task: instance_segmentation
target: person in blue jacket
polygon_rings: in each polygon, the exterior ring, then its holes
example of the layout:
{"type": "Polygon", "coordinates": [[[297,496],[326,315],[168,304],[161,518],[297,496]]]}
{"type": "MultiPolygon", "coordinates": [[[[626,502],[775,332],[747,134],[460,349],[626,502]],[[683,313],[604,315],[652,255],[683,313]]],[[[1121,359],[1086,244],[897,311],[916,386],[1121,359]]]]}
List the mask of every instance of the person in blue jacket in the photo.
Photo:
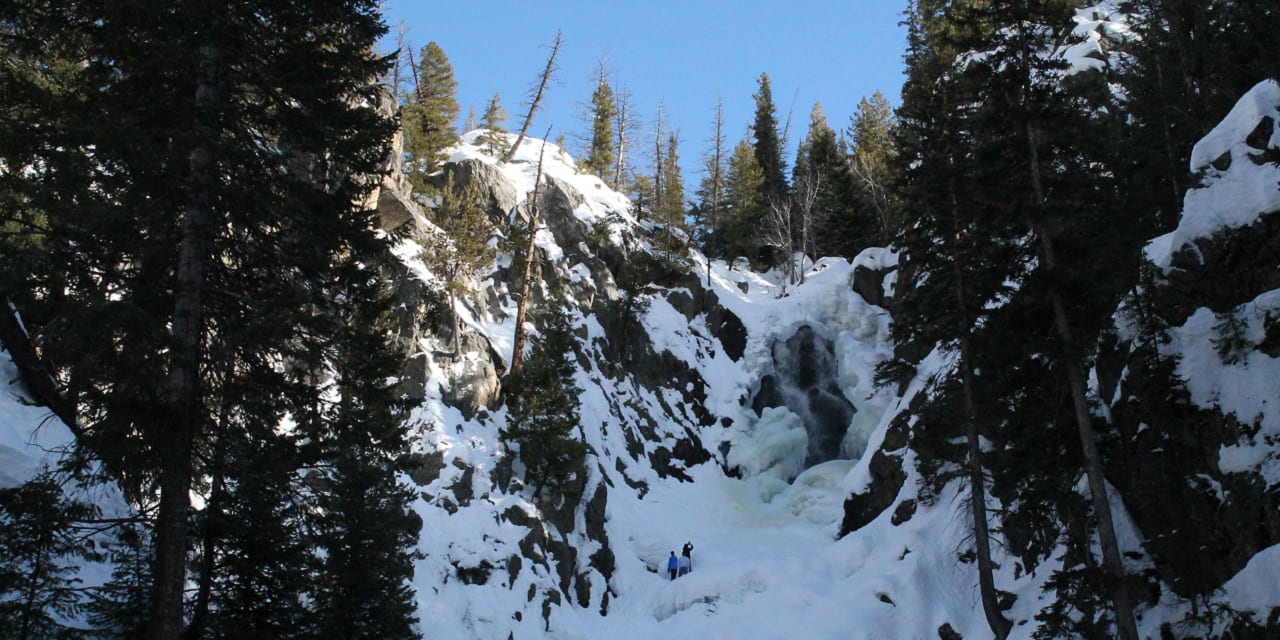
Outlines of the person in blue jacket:
{"type": "Polygon", "coordinates": [[[676,579],[679,566],[679,562],[673,550],[670,554],[667,565],[669,575],[671,580],[676,579]]]}

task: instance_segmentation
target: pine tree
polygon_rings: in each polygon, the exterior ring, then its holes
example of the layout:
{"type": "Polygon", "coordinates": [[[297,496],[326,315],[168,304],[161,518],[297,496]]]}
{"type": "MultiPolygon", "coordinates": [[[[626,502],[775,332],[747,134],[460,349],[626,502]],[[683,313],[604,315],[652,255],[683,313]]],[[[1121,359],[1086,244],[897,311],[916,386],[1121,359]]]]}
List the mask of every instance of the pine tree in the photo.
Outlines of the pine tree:
{"type": "Polygon", "coordinates": [[[80,610],[81,596],[76,575],[79,563],[96,557],[92,544],[72,528],[76,521],[91,518],[97,509],[89,504],[68,499],[52,474],[47,471],[21,486],[0,489],[0,636],[21,640],[63,637],[71,631],[64,623],[80,610]]]}
{"type": "Polygon", "coordinates": [[[849,160],[849,168],[854,180],[853,188],[856,194],[856,205],[874,224],[874,242],[886,246],[895,236],[898,229],[897,212],[898,205],[893,197],[891,185],[894,178],[890,173],[894,166],[893,125],[893,111],[887,99],[878,91],[870,98],[863,98],[859,103],[848,130],[848,137],[852,144],[849,160]]]}
{"type": "Polygon", "coordinates": [[[592,126],[590,138],[590,146],[585,163],[587,170],[603,179],[613,187],[614,167],[616,161],[614,121],[616,114],[615,96],[609,81],[607,69],[603,60],[598,65],[596,73],[596,88],[592,95],[589,115],[592,126]]]}
{"type": "Polygon", "coordinates": [[[568,490],[572,480],[584,479],[586,447],[577,434],[581,429],[578,412],[581,392],[574,379],[576,361],[573,336],[564,310],[551,305],[545,313],[541,338],[537,340],[526,362],[519,368],[514,386],[515,392],[508,398],[506,427],[500,432],[503,440],[520,458],[526,469],[526,483],[532,486],[535,499],[546,486],[558,491],[568,490]]]}
{"type": "Polygon", "coordinates": [[[501,107],[499,94],[495,94],[491,99],[485,110],[482,121],[483,132],[476,142],[489,154],[499,158],[507,153],[509,142],[505,131],[500,125],[508,118],[506,111],[501,107]]]}
{"type": "Polygon", "coordinates": [[[761,190],[757,199],[759,206],[766,207],[771,198],[776,199],[785,196],[788,190],[783,167],[782,152],[769,78],[766,73],[762,73],[759,79],[759,90],[753,97],[755,101],[755,114],[752,129],[754,140],[753,150],[755,159],[761,170],[763,178],[761,190]]]}
{"type": "Polygon", "coordinates": [[[393,381],[401,369],[401,357],[388,347],[396,304],[395,292],[385,275],[392,267],[390,254],[375,243],[365,243],[343,269],[333,292],[351,300],[333,329],[338,350],[330,362],[333,375],[331,391],[327,396],[312,453],[323,470],[308,479],[317,490],[309,544],[323,552],[310,595],[310,637],[409,640],[421,637],[414,629],[416,604],[411,582],[421,520],[411,509],[418,494],[403,480],[409,448],[406,406],[393,381]]]}
{"type": "Polygon", "coordinates": [[[405,137],[405,150],[408,155],[406,166],[409,180],[420,191],[427,191],[426,176],[437,171],[443,158],[442,150],[457,142],[459,136],[455,124],[460,109],[455,97],[457,84],[450,64],[444,52],[436,42],[431,41],[422,49],[418,66],[417,83],[402,109],[403,128],[405,137]]]}
{"type": "Polygon", "coordinates": [[[661,164],[658,173],[661,177],[662,191],[658,196],[655,206],[655,219],[664,224],[677,228],[683,228],[686,212],[683,182],[679,162],[678,137],[675,132],[669,132],[662,150],[661,164]]]}
{"type": "Polygon", "coordinates": [[[760,224],[763,219],[763,209],[759,201],[764,182],[764,174],[755,157],[753,146],[744,138],[735,147],[729,159],[724,189],[725,208],[722,222],[725,257],[747,257],[753,261],[758,258],[760,224]]]}
{"type": "Polygon", "coordinates": [[[434,237],[423,250],[423,259],[445,282],[453,317],[453,344],[455,355],[461,356],[459,341],[461,330],[459,313],[457,308],[458,296],[467,294],[469,281],[477,275],[480,269],[494,258],[495,252],[489,245],[492,228],[482,207],[480,192],[474,182],[462,188],[454,183],[453,176],[449,175],[442,190],[439,205],[432,209],[432,220],[444,234],[434,237]]]}
{"type": "Polygon", "coordinates": [[[110,580],[101,587],[92,591],[90,601],[85,608],[87,614],[86,619],[93,630],[92,637],[96,640],[132,640],[143,636],[147,622],[150,586],[152,581],[149,561],[151,556],[150,537],[144,528],[134,523],[125,523],[117,529],[114,541],[109,551],[112,573],[110,580]]]}
{"type": "MultiPolygon", "coordinates": [[[[4,177],[44,220],[30,235],[60,239],[33,252],[42,269],[4,270],[11,295],[34,331],[56,336],[42,346],[84,419],[93,421],[81,446],[122,469],[126,496],[160,496],[151,515],[155,533],[149,637],[168,640],[182,633],[188,549],[193,547],[189,496],[205,473],[219,406],[229,398],[232,430],[278,422],[316,395],[330,334],[315,330],[342,305],[324,286],[336,267],[374,229],[373,213],[360,208],[385,157],[393,123],[373,109],[381,92],[376,82],[390,63],[370,54],[384,28],[372,2],[321,2],[262,5],[252,9],[200,0],[153,13],[111,4],[71,2],[56,7],[0,7],[0,22],[35,41],[73,48],[79,68],[68,76],[68,99],[36,101],[41,78],[4,75],[6,97],[21,109],[44,102],[24,120],[0,118],[0,160],[8,167],[41,167],[4,177]],[[253,376],[258,394],[249,402],[233,392],[250,386],[228,382],[253,376]],[[233,378],[205,375],[227,361],[234,364],[233,378]],[[166,51],[165,65],[156,65],[155,51],[166,51]]],[[[291,525],[279,494],[254,511],[278,519],[263,528],[291,525]]],[[[17,52],[37,69],[52,62],[41,49],[17,52]]],[[[267,439],[250,439],[248,451],[264,451],[267,439]]],[[[295,461],[286,442],[276,457],[295,461]]],[[[228,477],[249,478],[241,469],[228,469],[228,477]]]]}
{"type": "Polygon", "coordinates": [[[800,182],[805,181],[816,191],[806,225],[818,231],[814,246],[801,246],[802,251],[816,251],[817,255],[837,255],[852,257],[861,249],[870,246],[871,233],[865,217],[866,211],[854,204],[854,188],[848,162],[835,132],[829,125],[820,103],[816,103],[812,111],[807,135],[798,150],[794,181],[799,196],[800,182]]]}

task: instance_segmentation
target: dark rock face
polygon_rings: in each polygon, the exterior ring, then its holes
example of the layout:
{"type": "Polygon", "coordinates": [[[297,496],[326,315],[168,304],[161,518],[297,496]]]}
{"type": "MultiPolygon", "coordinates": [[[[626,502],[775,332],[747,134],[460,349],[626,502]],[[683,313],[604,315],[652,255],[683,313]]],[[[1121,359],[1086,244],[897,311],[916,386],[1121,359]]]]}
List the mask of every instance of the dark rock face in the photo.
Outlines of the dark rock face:
{"type": "MultiPolygon", "coordinates": [[[[1280,542],[1280,487],[1270,487],[1261,475],[1252,471],[1225,473],[1219,468],[1219,452],[1223,446],[1253,442],[1254,425],[1242,424],[1232,416],[1192,405],[1184,383],[1175,372],[1176,364],[1152,347],[1118,343],[1110,345],[1098,356],[1098,375],[1105,397],[1121,398],[1109,407],[1124,445],[1108,457],[1108,476],[1124,497],[1125,504],[1146,538],[1145,547],[1155,561],[1162,578],[1181,597],[1210,593],[1236,573],[1259,551],[1280,542]]],[[[1222,314],[1280,285],[1280,216],[1271,213],[1252,226],[1220,233],[1176,254],[1166,281],[1146,290],[1144,302],[1156,334],[1145,339],[1158,341],[1167,327],[1182,325],[1195,310],[1203,306],[1222,314]]],[[[1253,349],[1264,350],[1265,340],[1253,349]]]]}
{"type": "Polygon", "coordinates": [[[884,293],[884,281],[888,274],[892,272],[897,268],[874,270],[861,266],[854,268],[853,279],[853,289],[868,303],[884,308],[888,308],[888,300],[884,293]]]}
{"type": "Polygon", "coordinates": [[[742,359],[745,352],[748,338],[748,333],[740,318],[730,311],[719,306],[715,305],[707,315],[707,322],[713,335],[719,340],[726,354],[736,362],[742,359]]]}
{"type": "MultiPolygon", "coordinates": [[[[1143,310],[1138,322],[1142,338],[1132,345],[1116,339],[1105,345],[1096,366],[1104,397],[1113,399],[1108,406],[1120,441],[1107,452],[1108,473],[1145,538],[1145,550],[1151,555],[1162,580],[1184,599],[1209,594],[1238,572],[1258,552],[1280,542],[1280,485],[1270,485],[1258,468],[1223,470],[1219,458],[1223,447],[1238,444],[1269,449],[1268,456],[1280,455],[1280,443],[1258,433],[1260,425],[1241,423],[1234,415],[1193,404],[1185,382],[1176,371],[1177,363],[1154,346],[1168,342],[1172,327],[1179,327],[1200,308],[1207,308],[1222,318],[1262,294],[1280,289],[1280,211],[1259,211],[1260,217],[1250,226],[1219,231],[1211,237],[1198,239],[1172,256],[1167,273],[1153,274],[1152,283],[1131,296],[1131,307],[1143,310]]],[[[1227,153],[1197,172],[1202,182],[1249,161],[1258,165],[1280,159],[1280,148],[1269,147],[1277,122],[1264,116],[1245,140],[1244,158],[1227,153]]],[[[1274,317],[1265,323],[1261,342],[1241,345],[1241,350],[1272,354],[1280,337],[1274,317]]],[[[1276,611],[1263,629],[1239,627],[1240,637],[1262,637],[1275,628],[1276,611]]],[[[1191,370],[1190,375],[1213,375],[1191,370]]]]}
{"type": "Polygon", "coordinates": [[[519,196],[515,188],[496,167],[480,160],[462,160],[464,161],[447,163],[443,168],[443,172],[431,181],[437,187],[442,187],[451,176],[456,186],[463,187],[475,183],[479,185],[487,215],[495,226],[505,227],[510,213],[515,209],[519,196]]]}
{"type": "Polygon", "coordinates": [[[890,433],[897,432],[895,438],[896,448],[887,437],[885,445],[875,451],[872,455],[869,467],[872,479],[866,492],[852,495],[845,502],[845,514],[842,520],[840,531],[841,536],[861,528],[877,518],[896,501],[906,481],[906,473],[902,465],[902,459],[907,439],[906,432],[908,428],[903,420],[896,420],[889,428],[890,433]]]}
{"type": "Polygon", "coordinates": [[[753,401],[753,409],[759,414],[767,407],[785,406],[800,417],[809,435],[809,448],[805,465],[810,466],[840,457],[841,444],[855,412],[853,405],[845,398],[835,381],[838,369],[832,342],[805,325],[799,328],[793,336],[784,341],[775,342],[772,348],[774,374],[765,376],[753,401]]]}

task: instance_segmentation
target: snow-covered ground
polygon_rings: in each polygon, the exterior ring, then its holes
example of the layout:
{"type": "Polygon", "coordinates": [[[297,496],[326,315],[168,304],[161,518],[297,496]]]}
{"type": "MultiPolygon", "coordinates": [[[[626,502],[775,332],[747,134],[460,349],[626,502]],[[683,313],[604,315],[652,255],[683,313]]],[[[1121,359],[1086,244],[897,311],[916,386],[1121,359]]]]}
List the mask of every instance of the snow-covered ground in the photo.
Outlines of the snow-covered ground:
{"type": "MultiPolygon", "coordinates": [[[[596,456],[585,494],[588,499],[602,482],[609,488],[603,528],[616,564],[608,581],[588,560],[602,545],[581,532],[587,526],[581,509],[565,542],[576,549],[573,587],[551,598],[559,605],[544,609],[547,593],[568,585],[554,563],[532,562],[520,544],[531,529],[512,523],[511,508],[535,518],[541,515],[527,492],[502,493],[491,480],[504,452],[497,438],[505,410],[469,421],[437,399],[449,372],[434,368],[429,400],[415,414],[421,431],[420,450],[443,452],[444,471],[422,490],[427,497],[417,505],[425,520],[416,582],[424,630],[446,638],[772,638],[933,638],[944,623],[971,639],[988,633],[978,602],[976,569],[956,559],[967,547],[968,528],[962,495],[954,488],[898,526],[890,522],[893,509],[855,533],[837,540],[844,500],[869,479],[867,447],[878,443],[900,400],[872,385],[875,365],[891,355],[887,312],[864,301],[851,287],[855,266],[879,269],[895,265],[893,253],[870,249],[853,262],[830,258],[807,264],[805,284],[783,284],[780,272],[761,274],[712,262],[709,283],[721,306],[740,318],[749,338],[741,360],[731,360],[700,315],[691,322],[662,295],[651,297],[641,322],[652,345],[695,369],[706,383],[704,408],[733,426],[696,427],[679,409],[680,390],[642,388],[627,377],[605,376],[603,355],[594,349],[575,380],[581,388],[583,434],[596,456]],[[773,367],[771,346],[790,337],[805,325],[833,345],[836,384],[856,411],[842,443],[846,457],[804,469],[807,438],[797,416],[785,408],[766,409],[760,419],[748,406],[761,378],[773,367]],[[728,444],[727,466],[737,466],[743,477],[727,476],[718,457],[685,470],[692,481],[660,476],[643,457],[628,453],[638,438],[646,454],[686,436],[692,429],[713,454],[728,444]],[[694,572],[671,582],[663,572],[668,554],[693,543],[694,572]],[[482,585],[460,579],[458,569],[493,568],[482,585]],[[470,482],[471,502],[459,506],[453,496],[460,482],[470,482]],[[634,429],[651,417],[656,436],[645,441],[634,429]],[[591,582],[583,606],[575,589],[582,576],[591,582]]],[[[573,215],[586,223],[612,222],[614,243],[626,232],[643,239],[646,226],[628,214],[629,203],[592,176],[578,173],[567,155],[548,145],[544,172],[577,188],[586,200],[573,215]]],[[[488,304],[463,311],[468,326],[485,334],[501,353],[509,352],[514,310],[488,304]]],[[[526,140],[514,162],[498,167],[521,195],[530,191],[541,141],[526,140]]],[[[1035,595],[1048,570],[1015,580],[1012,560],[1002,568],[1001,587],[1027,593],[1013,612],[1027,620],[1038,610],[1035,595]]],[[[479,149],[473,132],[451,153],[454,160],[494,161],[479,149]]],[[[549,259],[567,259],[550,232],[542,230],[537,241],[549,259]]],[[[605,332],[590,312],[576,316],[590,343],[605,332]]],[[[707,274],[705,258],[694,253],[692,273],[707,274]]],[[[409,260],[421,277],[424,267],[409,260]]]]}

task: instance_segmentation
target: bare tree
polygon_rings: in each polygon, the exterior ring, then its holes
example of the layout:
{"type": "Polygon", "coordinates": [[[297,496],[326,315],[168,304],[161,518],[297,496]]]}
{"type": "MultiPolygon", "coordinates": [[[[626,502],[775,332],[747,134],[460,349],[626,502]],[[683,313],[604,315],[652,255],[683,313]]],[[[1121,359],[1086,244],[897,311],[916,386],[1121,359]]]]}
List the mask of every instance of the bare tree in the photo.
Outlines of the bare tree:
{"type": "Polygon", "coordinates": [[[703,191],[706,197],[710,197],[710,211],[705,202],[701,208],[708,239],[707,252],[707,284],[709,289],[711,281],[711,260],[715,254],[716,229],[720,222],[720,209],[725,175],[724,166],[725,161],[724,152],[725,138],[723,132],[724,117],[723,112],[723,93],[718,96],[714,113],[713,132],[710,139],[711,147],[705,157],[703,191]]]}
{"type": "Polygon", "coordinates": [[[540,105],[547,86],[553,79],[558,67],[556,63],[557,56],[563,42],[562,33],[558,30],[555,34],[545,66],[530,95],[528,102],[528,111],[516,140],[500,162],[505,164],[511,160],[526,136],[533,119],[540,105]]]}
{"type": "Polygon", "coordinates": [[[620,189],[627,169],[628,148],[627,144],[640,125],[629,89],[625,84],[615,89],[614,135],[616,136],[615,150],[616,156],[613,186],[620,189]]]}
{"type": "Polygon", "coordinates": [[[893,211],[889,187],[889,174],[883,158],[866,154],[854,153],[850,159],[850,171],[865,197],[865,201],[870,207],[875,217],[879,244],[884,245],[888,243],[893,232],[894,223],[892,219],[893,211]]]}
{"type": "MultiPolygon", "coordinates": [[[[812,232],[816,226],[816,219],[821,212],[816,211],[816,206],[822,187],[822,178],[819,172],[810,170],[803,173],[797,180],[795,186],[795,224],[799,245],[798,249],[802,255],[801,259],[812,252],[812,232]]],[[[803,262],[799,266],[799,281],[802,285],[805,281],[805,270],[803,262]]]]}
{"type": "Polygon", "coordinates": [[[529,303],[532,274],[532,266],[534,262],[536,249],[535,241],[539,221],[543,161],[547,144],[545,141],[550,135],[552,128],[548,127],[540,149],[533,193],[530,197],[530,212],[529,235],[526,251],[521,293],[516,322],[512,359],[510,372],[512,380],[522,361],[522,352],[526,336],[524,327],[529,303]]]}
{"type": "Polygon", "coordinates": [[[664,137],[664,103],[659,102],[657,107],[654,128],[653,166],[654,186],[651,206],[655,215],[659,211],[664,200],[663,165],[664,151],[663,147],[664,137]]]}
{"type": "Polygon", "coordinates": [[[786,256],[787,268],[785,284],[793,284],[795,280],[795,270],[793,234],[793,201],[791,197],[785,194],[773,194],[768,197],[767,208],[765,212],[765,228],[762,235],[762,244],[776,248],[786,256]]]}

